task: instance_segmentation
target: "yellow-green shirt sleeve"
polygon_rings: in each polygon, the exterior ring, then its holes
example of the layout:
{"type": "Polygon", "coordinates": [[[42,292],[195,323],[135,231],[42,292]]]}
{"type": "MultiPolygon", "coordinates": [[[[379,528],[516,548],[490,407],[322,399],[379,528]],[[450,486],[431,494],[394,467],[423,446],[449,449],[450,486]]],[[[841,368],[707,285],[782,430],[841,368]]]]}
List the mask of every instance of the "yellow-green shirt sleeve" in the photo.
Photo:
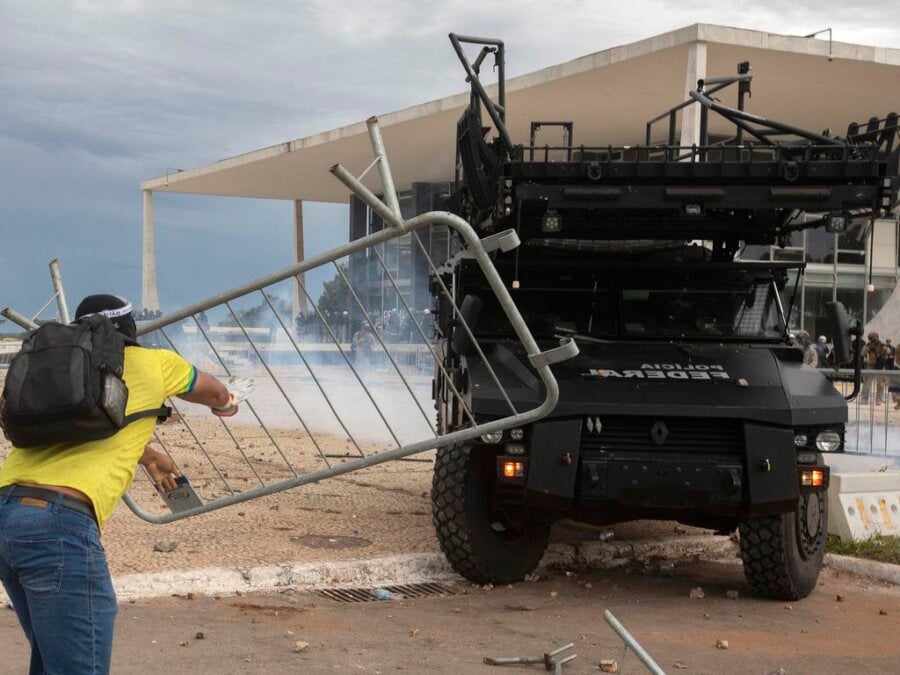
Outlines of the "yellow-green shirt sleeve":
{"type": "Polygon", "coordinates": [[[195,367],[187,362],[179,355],[171,350],[159,350],[160,366],[166,397],[182,394],[192,391],[195,385],[197,377],[197,371],[195,367]]]}

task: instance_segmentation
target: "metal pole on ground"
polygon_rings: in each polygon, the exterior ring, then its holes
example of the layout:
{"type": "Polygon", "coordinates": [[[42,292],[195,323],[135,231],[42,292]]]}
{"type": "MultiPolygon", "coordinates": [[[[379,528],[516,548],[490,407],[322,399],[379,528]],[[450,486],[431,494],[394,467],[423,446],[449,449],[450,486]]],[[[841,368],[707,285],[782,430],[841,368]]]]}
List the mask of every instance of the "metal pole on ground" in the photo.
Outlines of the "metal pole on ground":
{"type": "Polygon", "coordinates": [[[604,610],[604,619],[623,641],[626,647],[626,653],[628,648],[632,650],[641,662],[647,667],[648,671],[654,675],[666,675],[663,670],[630,633],[609,610],[604,610]]]}

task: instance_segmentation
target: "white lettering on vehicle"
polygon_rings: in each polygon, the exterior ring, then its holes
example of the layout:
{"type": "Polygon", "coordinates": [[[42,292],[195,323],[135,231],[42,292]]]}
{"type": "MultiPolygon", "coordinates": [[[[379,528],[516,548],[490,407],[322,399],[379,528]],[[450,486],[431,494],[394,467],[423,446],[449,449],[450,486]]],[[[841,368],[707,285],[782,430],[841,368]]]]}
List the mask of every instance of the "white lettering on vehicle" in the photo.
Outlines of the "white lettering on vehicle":
{"type": "Polygon", "coordinates": [[[672,380],[704,380],[708,381],[714,379],[727,380],[732,379],[721,364],[684,364],[662,363],[643,363],[639,369],[628,369],[620,371],[613,369],[590,369],[581,375],[585,377],[659,380],[667,379],[672,380]]]}

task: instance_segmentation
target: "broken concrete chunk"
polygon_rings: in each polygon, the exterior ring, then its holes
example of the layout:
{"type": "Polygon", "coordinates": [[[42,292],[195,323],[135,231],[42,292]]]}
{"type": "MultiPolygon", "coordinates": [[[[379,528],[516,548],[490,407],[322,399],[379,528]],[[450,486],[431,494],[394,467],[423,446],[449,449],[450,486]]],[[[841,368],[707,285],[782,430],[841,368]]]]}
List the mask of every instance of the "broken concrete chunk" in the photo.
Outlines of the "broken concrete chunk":
{"type": "Polygon", "coordinates": [[[726,593],[726,598],[729,599],[738,599],[739,597],[739,592],[736,590],[727,590],[726,593]]]}
{"type": "Polygon", "coordinates": [[[301,653],[306,651],[309,647],[309,643],[305,641],[296,641],[293,649],[294,653],[301,653]]]}
{"type": "Polygon", "coordinates": [[[618,665],[616,660],[612,659],[604,659],[599,662],[599,667],[602,672],[609,673],[614,673],[618,672],[618,665]]]}
{"type": "Polygon", "coordinates": [[[173,540],[166,540],[162,541],[158,541],[154,546],[154,551],[157,552],[168,553],[174,551],[178,546],[178,542],[173,540]]]}
{"type": "Polygon", "coordinates": [[[729,648],[729,644],[727,640],[718,639],[716,642],[716,647],[717,649],[726,650],[729,648]]]}
{"type": "Polygon", "coordinates": [[[705,594],[701,587],[691,588],[689,595],[690,599],[701,599],[705,597],[705,594]]]}

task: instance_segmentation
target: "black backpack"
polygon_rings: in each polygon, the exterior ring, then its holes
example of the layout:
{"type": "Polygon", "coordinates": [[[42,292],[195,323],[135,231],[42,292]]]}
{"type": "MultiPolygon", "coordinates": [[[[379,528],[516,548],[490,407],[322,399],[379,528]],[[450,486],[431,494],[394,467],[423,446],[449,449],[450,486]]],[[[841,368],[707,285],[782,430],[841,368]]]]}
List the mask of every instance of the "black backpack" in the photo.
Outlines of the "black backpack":
{"type": "Polygon", "coordinates": [[[0,404],[0,427],[15,447],[25,448],[58,443],[70,444],[108,438],[133,421],[150,416],[166,419],[172,411],[165,407],[125,415],[128,390],[123,378],[125,340],[106,316],[96,314],[82,318],[71,324],[48,323],[28,334],[19,353],[11,360],[0,404]]]}

